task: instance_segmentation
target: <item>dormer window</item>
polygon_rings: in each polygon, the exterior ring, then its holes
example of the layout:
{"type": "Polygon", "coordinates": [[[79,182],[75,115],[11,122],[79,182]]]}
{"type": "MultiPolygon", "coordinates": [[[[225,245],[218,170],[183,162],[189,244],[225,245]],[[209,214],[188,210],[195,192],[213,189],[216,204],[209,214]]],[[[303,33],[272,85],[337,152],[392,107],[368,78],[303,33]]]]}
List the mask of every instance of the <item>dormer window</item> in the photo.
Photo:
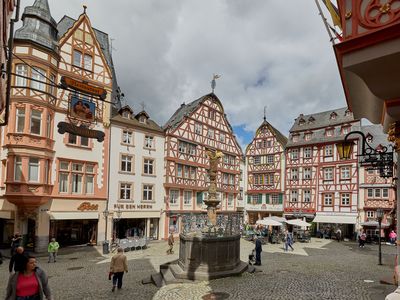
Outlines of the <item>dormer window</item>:
{"type": "Polygon", "coordinates": [[[310,124],[314,123],[315,119],[314,117],[310,116],[308,120],[308,121],[310,124]]]}
{"type": "Polygon", "coordinates": [[[299,138],[299,135],[297,134],[293,135],[292,136],[292,141],[294,142],[298,142],[299,138]]]}
{"type": "Polygon", "coordinates": [[[301,126],[305,124],[305,121],[302,117],[299,121],[299,125],[301,126]]]}
{"type": "Polygon", "coordinates": [[[145,116],[141,116],[139,119],[139,122],[145,124],[146,123],[146,119],[145,116]]]}
{"type": "Polygon", "coordinates": [[[345,112],[345,116],[350,116],[352,114],[350,110],[348,108],[345,112]]]}
{"type": "Polygon", "coordinates": [[[130,115],[131,116],[129,111],[123,111],[122,116],[123,118],[130,119],[130,115]]]}
{"type": "Polygon", "coordinates": [[[332,112],[330,115],[330,119],[332,120],[336,119],[337,115],[335,112],[332,112]]]}
{"type": "Polygon", "coordinates": [[[334,129],[330,128],[332,129],[327,129],[326,132],[326,136],[328,136],[329,137],[334,135],[334,129]]]}
{"type": "Polygon", "coordinates": [[[350,127],[349,126],[346,126],[342,127],[342,134],[345,135],[349,133],[350,131],[350,127]]]}

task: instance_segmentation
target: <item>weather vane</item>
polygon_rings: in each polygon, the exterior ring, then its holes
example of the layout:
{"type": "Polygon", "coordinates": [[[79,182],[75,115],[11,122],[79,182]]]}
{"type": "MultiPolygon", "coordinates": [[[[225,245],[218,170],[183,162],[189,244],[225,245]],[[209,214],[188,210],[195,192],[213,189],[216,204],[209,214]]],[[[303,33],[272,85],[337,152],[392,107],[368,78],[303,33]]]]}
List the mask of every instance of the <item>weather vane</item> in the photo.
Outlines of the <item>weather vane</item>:
{"type": "Polygon", "coordinates": [[[145,109],[145,102],[143,101],[139,104],[141,104],[142,110],[143,112],[145,109]]]}
{"type": "Polygon", "coordinates": [[[216,86],[216,79],[220,78],[221,76],[222,75],[214,74],[213,73],[213,78],[211,82],[212,92],[213,94],[216,86]]]}

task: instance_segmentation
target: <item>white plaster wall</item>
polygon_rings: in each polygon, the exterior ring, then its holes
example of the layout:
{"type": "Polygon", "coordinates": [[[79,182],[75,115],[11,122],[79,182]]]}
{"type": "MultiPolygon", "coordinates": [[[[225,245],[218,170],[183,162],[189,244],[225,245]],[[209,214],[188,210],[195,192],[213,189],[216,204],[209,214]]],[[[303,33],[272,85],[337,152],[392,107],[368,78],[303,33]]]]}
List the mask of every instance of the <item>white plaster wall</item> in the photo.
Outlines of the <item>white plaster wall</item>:
{"type": "MultiPolygon", "coordinates": [[[[134,190],[131,204],[142,204],[142,184],[146,183],[154,185],[154,197],[155,203],[150,203],[152,206],[152,211],[160,213],[162,208],[164,208],[164,188],[163,186],[165,173],[164,164],[164,145],[165,139],[163,136],[155,135],[151,132],[146,133],[144,130],[133,129],[134,146],[129,146],[121,144],[122,130],[128,127],[111,124],[111,150],[110,179],[109,210],[114,210],[114,204],[118,204],[119,192],[119,182],[132,182],[134,190]],[[120,163],[120,153],[128,153],[134,156],[134,174],[127,174],[119,173],[120,163]],[[155,159],[155,176],[142,176],[143,156],[155,159]],[[146,134],[154,136],[155,142],[155,151],[150,151],[147,149],[143,149],[144,143],[144,139],[146,134]]],[[[129,203],[125,201],[122,203],[129,203]]]]}

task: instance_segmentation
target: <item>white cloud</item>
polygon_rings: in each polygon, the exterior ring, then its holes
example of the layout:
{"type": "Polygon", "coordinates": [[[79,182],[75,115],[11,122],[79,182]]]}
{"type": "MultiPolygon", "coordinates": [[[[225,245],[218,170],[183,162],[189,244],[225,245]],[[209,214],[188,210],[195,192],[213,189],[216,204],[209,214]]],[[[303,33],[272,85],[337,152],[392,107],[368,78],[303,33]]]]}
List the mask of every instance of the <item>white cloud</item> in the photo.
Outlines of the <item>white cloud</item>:
{"type": "MultiPolygon", "coordinates": [[[[201,0],[160,1],[150,0],[87,0],[87,13],[93,26],[109,34],[114,39],[113,57],[119,83],[127,98],[137,111],[143,101],[150,116],[162,126],[183,101],[189,102],[211,92],[210,81],[213,73],[223,74],[217,82],[216,93],[224,105],[229,120],[232,125],[245,125],[245,129],[254,130],[262,123],[263,107],[267,105],[267,120],[286,135],[299,113],[311,113],[346,106],[332,47],[315,5],[314,1],[304,0],[279,1],[253,0],[201,0]]],[[[82,11],[82,0],[59,1],[49,0],[53,16],[57,21],[65,14],[76,19],[82,11]]],[[[24,0],[22,5],[31,5],[33,1],[24,0]]]]}

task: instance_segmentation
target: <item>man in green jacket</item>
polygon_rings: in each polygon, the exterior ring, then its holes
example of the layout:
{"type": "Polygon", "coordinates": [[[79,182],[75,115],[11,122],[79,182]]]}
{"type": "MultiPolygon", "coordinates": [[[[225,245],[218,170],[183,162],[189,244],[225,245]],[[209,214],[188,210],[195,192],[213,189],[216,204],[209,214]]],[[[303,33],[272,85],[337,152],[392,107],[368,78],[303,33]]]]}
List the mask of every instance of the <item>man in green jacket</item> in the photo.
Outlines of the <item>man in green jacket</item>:
{"type": "Polygon", "coordinates": [[[55,264],[56,260],[57,254],[59,247],[60,247],[58,242],[56,242],[55,238],[52,238],[50,244],[49,242],[48,248],[49,258],[48,263],[50,263],[52,258],[53,258],[55,264]]]}

